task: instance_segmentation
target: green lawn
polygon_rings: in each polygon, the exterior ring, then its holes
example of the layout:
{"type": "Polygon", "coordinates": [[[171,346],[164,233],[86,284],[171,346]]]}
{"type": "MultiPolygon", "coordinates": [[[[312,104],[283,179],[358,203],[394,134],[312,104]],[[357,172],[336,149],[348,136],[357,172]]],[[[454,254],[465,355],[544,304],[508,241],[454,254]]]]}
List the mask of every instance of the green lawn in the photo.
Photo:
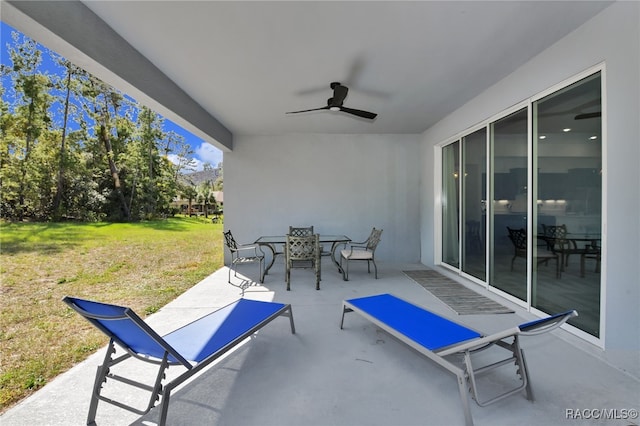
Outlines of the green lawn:
{"type": "Polygon", "coordinates": [[[88,224],[66,223],[0,223],[0,291],[2,307],[0,314],[0,413],[8,408],[107,343],[106,337],[60,301],[63,296],[70,295],[130,306],[141,315],[150,315],[223,265],[223,249],[222,224],[214,224],[203,218],[176,217],[163,220],[138,223],[92,223],[88,224]]]}

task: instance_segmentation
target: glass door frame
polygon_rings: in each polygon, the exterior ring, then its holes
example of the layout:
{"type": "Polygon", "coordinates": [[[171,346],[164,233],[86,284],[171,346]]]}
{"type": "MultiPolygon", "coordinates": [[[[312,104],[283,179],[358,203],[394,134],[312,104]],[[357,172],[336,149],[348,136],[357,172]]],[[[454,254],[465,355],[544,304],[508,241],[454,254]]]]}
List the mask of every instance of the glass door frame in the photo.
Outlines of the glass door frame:
{"type": "MultiPolygon", "coordinates": [[[[534,140],[534,118],[533,107],[535,102],[600,71],[601,81],[602,171],[601,232],[602,236],[601,255],[599,338],[570,325],[565,325],[574,335],[599,347],[604,347],[605,338],[606,304],[607,234],[606,230],[607,216],[607,125],[606,68],[604,63],[600,63],[557,84],[539,93],[488,118],[482,122],[458,133],[454,136],[434,146],[434,194],[436,195],[434,205],[434,264],[445,268],[518,305],[539,316],[547,314],[532,306],[533,294],[533,250],[535,250],[535,233],[531,231],[534,225],[535,199],[536,195],[532,189],[536,187],[536,173],[532,173],[537,164],[534,140]],[[524,108],[527,108],[527,165],[528,169],[527,178],[528,192],[527,201],[527,300],[522,300],[490,285],[490,254],[493,224],[493,207],[491,201],[494,195],[494,166],[492,162],[493,148],[490,124],[524,108]],[[486,146],[487,169],[486,188],[486,208],[484,237],[486,253],[485,261],[487,265],[484,282],[462,271],[461,265],[457,268],[442,262],[442,196],[442,154],[443,148],[457,141],[461,167],[464,161],[462,145],[464,137],[484,127],[486,130],[487,141],[486,146]]],[[[460,207],[462,200],[462,190],[458,190],[458,201],[460,207]]],[[[459,208],[458,223],[461,224],[463,208],[459,208]]],[[[462,256],[463,244],[459,243],[459,260],[462,256]]],[[[459,240],[463,231],[459,229],[459,240]]]]}
{"type": "Polygon", "coordinates": [[[487,248],[487,279],[484,285],[486,289],[502,297],[519,306],[529,309],[529,304],[531,299],[532,283],[532,248],[534,243],[530,229],[532,224],[531,217],[531,190],[527,195],[527,231],[526,290],[527,300],[523,300],[496,287],[491,285],[488,278],[491,276],[490,265],[490,250],[493,245],[494,233],[492,232],[494,228],[494,206],[490,201],[494,199],[494,183],[495,165],[492,161],[494,153],[493,149],[491,124],[519,111],[527,108],[527,154],[528,152],[527,165],[528,170],[527,177],[527,187],[531,189],[531,173],[529,172],[532,168],[531,149],[532,149],[531,120],[532,113],[531,102],[529,99],[517,104],[495,115],[490,117],[486,120],[487,132],[487,159],[488,163],[487,168],[487,223],[486,223],[488,238],[491,244],[487,248]]]}
{"type": "MultiPolygon", "coordinates": [[[[601,98],[601,160],[602,164],[601,185],[601,195],[602,199],[600,215],[601,231],[601,257],[600,290],[599,337],[594,336],[578,328],[567,324],[572,333],[584,340],[599,347],[604,349],[606,314],[606,292],[607,282],[606,278],[607,262],[607,203],[607,143],[608,139],[607,122],[606,63],[599,63],[552,86],[527,100],[530,105],[530,112],[534,112],[532,106],[538,101],[588,77],[600,72],[601,98]]],[[[547,315],[531,305],[532,295],[530,292],[527,307],[529,311],[539,316],[547,315]]],[[[532,223],[528,223],[528,228],[533,225],[533,200],[530,200],[528,219],[532,223]]],[[[533,121],[530,117],[529,124],[531,128],[529,132],[530,143],[533,144],[533,121]]],[[[533,146],[529,146],[531,156],[530,161],[533,166],[533,146]]],[[[528,286],[531,287],[533,283],[533,277],[528,275],[528,286]]],[[[533,173],[529,172],[529,184],[533,183],[533,173]]],[[[532,260],[529,254],[528,263],[532,260]]]]}
{"type": "MultiPolygon", "coordinates": [[[[458,138],[460,145],[459,144],[461,171],[466,163],[463,146],[463,140],[468,136],[482,129],[485,129],[485,158],[487,158],[485,165],[486,174],[485,185],[485,193],[489,198],[489,170],[490,160],[488,156],[489,152],[489,127],[488,123],[483,123],[470,127],[460,134],[458,138]]],[[[459,268],[460,275],[486,288],[486,284],[489,278],[489,270],[488,265],[489,257],[489,241],[487,235],[489,230],[488,225],[488,214],[485,214],[484,233],[482,239],[484,243],[485,257],[485,272],[484,281],[462,270],[462,267],[459,268]]],[[[463,221],[463,209],[461,206],[458,221],[462,227],[463,221]]],[[[459,203],[463,203],[464,189],[462,186],[460,190],[461,195],[459,203]]],[[[460,244],[460,250],[459,259],[463,258],[462,250],[464,250],[463,244],[460,244]]],[[[461,176],[460,183],[462,185],[463,180],[461,176]]],[[[463,235],[462,230],[459,234],[463,235]]]]}

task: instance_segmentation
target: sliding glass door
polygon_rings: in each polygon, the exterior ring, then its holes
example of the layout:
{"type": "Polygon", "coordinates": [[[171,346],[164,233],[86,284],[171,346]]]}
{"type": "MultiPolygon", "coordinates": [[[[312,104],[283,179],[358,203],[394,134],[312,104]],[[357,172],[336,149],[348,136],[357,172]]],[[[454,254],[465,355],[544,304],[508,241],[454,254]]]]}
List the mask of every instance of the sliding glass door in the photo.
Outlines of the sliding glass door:
{"type": "Polygon", "coordinates": [[[533,103],[534,113],[533,135],[536,170],[535,181],[534,228],[537,232],[537,239],[544,243],[540,249],[540,256],[555,256],[555,261],[544,262],[539,259],[533,264],[532,295],[531,305],[545,312],[557,312],[575,308],[580,314],[574,322],[576,326],[594,336],[599,337],[600,303],[601,209],[602,132],[601,127],[601,78],[599,72],[533,103]]]}
{"type": "Polygon", "coordinates": [[[527,300],[527,261],[528,255],[526,234],[527,226],[528,189],[527,182],[528,164],[527,109],[524,108],[490,124],[491,170],[491,193],[490,216],[491,220],[490,285],[522,300],[527,300]]]}
{"type": "Polygon", "coordinates": [[[461,224],[463,228],[461,233],[462,239],[462,271],[483,281],[486,281],[486,272],[485,225],[486,219],[483,207],[486,199],[486,170],[487,158],[486,149],[487,143],[486,128],[482,128],[462,138],[463,165],[460,178],[462,189],[462,217],[461,224]]]}
{"type": "Polygon", "coordinates": [[[442,230],[441,253],[443,262],[532,307],[548,313],[576,309],[581,314],[570,323],[593,336],[600,337],[600,320],[602,240],[602,131],[601,72],[596,72],[569,85],[531,101],[524,107],[463,136],[442,147],[442,230]]]}

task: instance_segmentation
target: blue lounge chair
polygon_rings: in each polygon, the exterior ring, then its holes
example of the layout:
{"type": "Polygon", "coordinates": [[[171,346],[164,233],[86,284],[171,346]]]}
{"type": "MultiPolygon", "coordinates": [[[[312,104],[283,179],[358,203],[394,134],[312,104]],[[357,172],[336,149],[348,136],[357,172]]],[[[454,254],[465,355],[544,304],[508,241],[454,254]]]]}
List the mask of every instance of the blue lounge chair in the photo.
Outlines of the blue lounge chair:
{"type": "Polygon", "coordinates": [[[473,424],[468,398],[468,391],[479,406],[485,406],[524,390],[529,400],[534,400],[524,355],[519,343],[519,335],[535,335],[550,331],[560,326],[573,317],[578,315],[576,311],[569,311],[533,321],[487,336],[389,294],[371,296],[343,301],[343,309],[340,327],[343,328],[345,313],[356,312],[390,334],[456,375],[467,426],[473,424]],[[516,385],[501,393],[486,399],[480,399],[477,377],[509,364],[516,364],[516,373],[520,379],[516,385]],[[494,346],[505,349],[509,352],[509,356],[481,367],[475,367],[472,362],[471,355],[494,346]],[[455,361],[460,355],[464,356],[462,363],[455,361]]]}
{"type": "Polygon", "coordinates": [[[287,304],[240,299],[218,310],[163,336],[159,335],[129,308],[70,297],[66,297],[62,300],[108,336],[110,340],[103,363],[98,368],[92,394],[87,424],[94,426],[98,402],[103,401],[141,415],[145,414],[151,410],[161,395],[162,397],[159,425],[165,425],[171,391],[280,315],[289,317],[292,334],[295,330],[291,306],[287,304]],[[108,378],[151,392],[148,406],[142,410],[112,399],[100,395],[103,384],[108,378]],[[159,365],[158,373],[152,386],[111,373],[109,368],[131,357],[159,365]],[[163,383],[165,371],[171,365],[181,365],[186,371],[167,383],[163,383]],[[126,353],[114,359],[115,344],[124,349],[126,353]]]}

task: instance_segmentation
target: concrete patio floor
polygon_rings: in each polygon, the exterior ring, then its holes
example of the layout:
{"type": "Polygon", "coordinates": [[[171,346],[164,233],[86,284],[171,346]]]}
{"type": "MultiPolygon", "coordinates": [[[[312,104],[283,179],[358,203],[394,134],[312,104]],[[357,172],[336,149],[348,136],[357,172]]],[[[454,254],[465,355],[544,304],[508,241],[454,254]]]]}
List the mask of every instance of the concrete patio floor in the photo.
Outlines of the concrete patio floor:
{"type": "MultiPolygon", "coordinates": [[[[379,280],[367,274],[365,265],[352,266],[350,281],[346,282],[328,260],[323,260],[322,289],[316,292],[312,271],[295,269],[292,274],[292,292],[285,291],[283,263],[276,263],[262,285],[245,281],[234,277],[235,286],[227,283],[227,268],[221,268],[146,320],[162,334],[242,297],[292,304],[296,333],[291,335],[288,318],[277,318],[244,344],[172,394],[168,417],[168,425],[292,425],[385,425],[462,425],[464,418],[455,376],[446,371],[356,314],[347,314],[344,330],[339,329],[342,300],[381,293],[392,293],[485,333],[499,331],[535,317],[495,295],[485,294],[516,310],[514,314],[460,316],[402,273],[409,269],[424,269],[422,265],[379,264],[379,280]]],[[[522,339],[536,400],[532,403],[521,393],[484,408],[470,402],[475,425],[568,425],[589,424],[638,425],[638,418],[626,418],[625,411],[639,409],[640,381],[609,365],[597,356],[600,350],[561,329],[552,333],[522,339]],[[596,418],[604,408],[614,419],[596,418]],[[589,418],[570,418],[575,413],[589,418]]],[[[102,349],[0,416],[1,426],[24,425],[81,425],[85,423],[96,368],[102,361],[104,353],[102,349]]],[[[142,417],[101,402],[97,414],[97,425],[153,425],[158,419],[155,410],[142,417]]],[[[139,361],[127,362],[121,368],[132,374],[152,378],[155,374],[139,361]]],[[[142,401],[140,395],[108,385],[105,389],[107,395],[114,393],[130,402],[142,401]]],[[[240,270],[249,277],[255,277],[256,265],[248,265],[240,270]]],[[[169,375],[180,373],[179,368],[169,368],[169,375]]]]}

